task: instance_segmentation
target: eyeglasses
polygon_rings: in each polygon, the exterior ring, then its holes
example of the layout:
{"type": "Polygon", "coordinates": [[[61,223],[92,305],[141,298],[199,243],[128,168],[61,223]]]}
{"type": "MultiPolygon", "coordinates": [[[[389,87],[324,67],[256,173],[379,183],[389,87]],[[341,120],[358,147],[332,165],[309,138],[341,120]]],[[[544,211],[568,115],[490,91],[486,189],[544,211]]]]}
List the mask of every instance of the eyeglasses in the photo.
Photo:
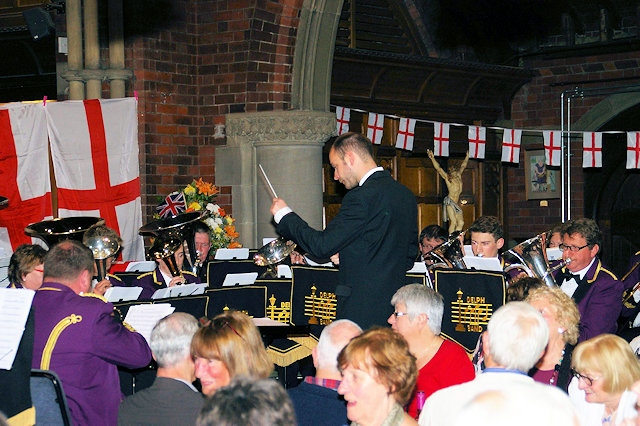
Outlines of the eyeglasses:
{"type": "Polygon", "coordinates": [[[582,379],[588,386],[592,386],[594,381],[598,381],[601,377],[594,377],[594,378],[584,375],[583,375],[572,369],[571,372],[572,375],[579,380],[582,379]]]}
{"type": "Polygon", "coordinates": [[[41,273],[44,273],[44,269],[38,268],[34,268],[33,271],[41,273]]]}
{"type": "Polygon", "coordinates": [[[584,248],[585,248],[589,246],[589,244],[587,244],[583,246],[577,247],[579,246],[574,246],[562,244],[561,243],[558,247],[561,251],[565,251],[568,250],[572,252],[577,252],[584,248]]]}
{"type": "Polygon", "coordinates": [[[392,313],[396,318],[408,315],[408,313],[404,312],[398,312],[396,311],[392,313]]]}

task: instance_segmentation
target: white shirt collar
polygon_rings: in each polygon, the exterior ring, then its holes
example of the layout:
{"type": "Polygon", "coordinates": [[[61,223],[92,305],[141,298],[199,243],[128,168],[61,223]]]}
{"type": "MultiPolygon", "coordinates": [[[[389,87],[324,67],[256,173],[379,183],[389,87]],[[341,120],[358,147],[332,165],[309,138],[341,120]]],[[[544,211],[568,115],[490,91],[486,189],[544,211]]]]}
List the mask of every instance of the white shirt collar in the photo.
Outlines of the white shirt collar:
{"type": "Polygon", "coordinates": [[[590,263],[584,268],[579,271],[575,272],[574,275],[579,275],[581,281],[584,277],[593,264],[596,260],[596,257],[594,257],[590,263]]]}
{"type": "Polygon", "coordinates": [[[368,171],[361,179],[359,183],[359,186],[362,186],[369,177],[374,173],[378,171],[383,171],[384,169],[380,166],[376,167],[375,167],[368,171]]]}

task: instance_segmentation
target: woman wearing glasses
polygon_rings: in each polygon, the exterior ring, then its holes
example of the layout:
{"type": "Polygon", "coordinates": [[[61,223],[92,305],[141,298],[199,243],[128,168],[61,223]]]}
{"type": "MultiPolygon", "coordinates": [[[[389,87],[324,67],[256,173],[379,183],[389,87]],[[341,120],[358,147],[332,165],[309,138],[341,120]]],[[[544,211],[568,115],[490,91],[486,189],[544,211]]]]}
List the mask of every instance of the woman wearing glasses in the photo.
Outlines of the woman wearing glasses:
{"type": "Polygon", "coordinates": [[[463,348],[456,343],[443,339],[440,335],[444,306],[443,299],[441,295],[428,287],[421,284],[411,284],[401,287],[392,298],[391,303],[395,308],[395,312],[389,317],[388,322],[392,327],[408,341],[410,351],[415,357],[418,370],[417,383],[406,410],[412,418],[417,418],[425,398],[440,389],[472,380],[475,376],[475,371],[469,357],[463,348]]]}
{"type": "Polygon", "coordinates": [[[43,261],[47,251],[38,245],[27,244],[19,246],[11,256],[8,268],[9,288],[24,288],[33,290],[37,290],[42,286],[43,280],[43,261]]]}
{"type": "Polygon", "coordinates": [[[626,406],[623,393],[631,388],[632,384],[640,378],[640,364],[629,344],[623,338],[610,334],[602,334],[577,345],[574,351],[572,359],[572,366],[574,378],[569,387],[569,395],[583,417],[582,425],[612,426],[620,423],[625,418],[626,406]]]}
{"type": "Polygon", "coordinates": [[[191,351],[195,364],[195,375],[200,381],[203,393],[207,396],[211,396],[220,388],[229,384],[232,378],[239,376],[244,376],[257,379],[268,378],[273,370],[273,364],[269,359],[260,334],[250,317],[238,311],[228,311],[214,317],[207,326],[202,326],[193,337],[191,344],[191,351]]]}

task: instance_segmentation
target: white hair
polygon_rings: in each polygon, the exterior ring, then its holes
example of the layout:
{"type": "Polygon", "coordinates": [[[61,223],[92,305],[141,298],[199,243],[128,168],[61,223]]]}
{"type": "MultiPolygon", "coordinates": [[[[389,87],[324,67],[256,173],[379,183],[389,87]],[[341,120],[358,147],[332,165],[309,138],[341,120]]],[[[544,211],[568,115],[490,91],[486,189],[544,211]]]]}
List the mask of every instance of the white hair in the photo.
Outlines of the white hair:
{"type": "Polygon", "coordinates": [[[346,319],[342,319],[333,322],[325,327],[321,334],[316,348],[318,368],[338,372],[337,359],[340,352],[349,342],[352,338],[361,334],[363,329],[354,322],[346,319]]]}
{"type": "Polygon", "coordinates": [[[428,319],[428,325],[432,333],[436,335],[440,335],[444,308],[443,297],[438,293],[432,289],[422,284],[409,284],[398,289],[391,299],[391,305],[394,306],[400,303],[405,305],[409,320],[413,321],[418,315],[423,313],[427,315],[428,319]]]}
{"type": "Polygon", "coordinates": [[[190,355],[190,349],[191,341],[198,328],[198,320],[192,315],[181,312],[176,312],[161,319],[154,327],[151,333],[149,344],[159,367],[168,367],[176,365],[185,358],[190,355]]]}
{"type": "Polygon", "coordinates": [[[490,319],[487,329],[489,342],[488,352],[495,362],[505,368],[527,372],[536,364],[548,343],[549,335],[548,325],[540,313],[527,302],[510,302],[497,309],[490,319]]]}

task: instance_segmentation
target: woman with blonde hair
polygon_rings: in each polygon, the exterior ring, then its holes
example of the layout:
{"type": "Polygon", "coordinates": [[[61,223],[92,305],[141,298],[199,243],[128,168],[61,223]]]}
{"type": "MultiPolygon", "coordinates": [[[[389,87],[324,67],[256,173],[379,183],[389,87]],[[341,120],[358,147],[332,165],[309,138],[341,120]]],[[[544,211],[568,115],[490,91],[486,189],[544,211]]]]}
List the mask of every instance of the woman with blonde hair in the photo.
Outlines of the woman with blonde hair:
{"type": "Polygon", "coordinates": [[[195,375],[200,381],[203,393],[207,396],[213,395],[216,390],[229,384],[232,378],[239,376],[245,376],[258,379],[268,378],[274,369],[273,364],[269,359],[260,334],[250,317],[238,311],[228,311],[214,317],[207,325],[201,327],[194,336],[191,343],[191,351],[195,364],[195,375]]]}
{"type": "Polygon", "coordinates": [[[343,376],[337,392],[343,396],[347,402],[347,417],[352,421],[352,425],[363,426],[375,425],[396,426],[417,425],[416,421],[403,411],[403,407],[410,398],[416,382],[417,374],[416,360],[409,350],[408,344],[400,334],[390,329],[375,327],[352,339],[338,356],[338,366],[343,376]]]}
{"type": "Polygon", "coordinates": [[[602,334],[577,344],[572,359],[572,366],[574,378],[569,387],[569,395],[583,417],[583,425],[609,426],[621,423],[625,417],[624,403],[621,403],[623,394],[626,390],[630,390],[634,382],[640,379],[640,364],[629,344],[625,340],[618,336],[610,334],[602,334]]]}
{"type": "Polygon", "coordinates": [[[549,342],[542,357],[528,374],[536,381],[556,386],[567,392],[568,386],[571,379],[571,361],[572,353],[579,336],[579,324],[580,316],[575,302],[558,287],[541,286],[530,291],[525,301],[538,310],[544,318],[549,328],[549,342]]]}

